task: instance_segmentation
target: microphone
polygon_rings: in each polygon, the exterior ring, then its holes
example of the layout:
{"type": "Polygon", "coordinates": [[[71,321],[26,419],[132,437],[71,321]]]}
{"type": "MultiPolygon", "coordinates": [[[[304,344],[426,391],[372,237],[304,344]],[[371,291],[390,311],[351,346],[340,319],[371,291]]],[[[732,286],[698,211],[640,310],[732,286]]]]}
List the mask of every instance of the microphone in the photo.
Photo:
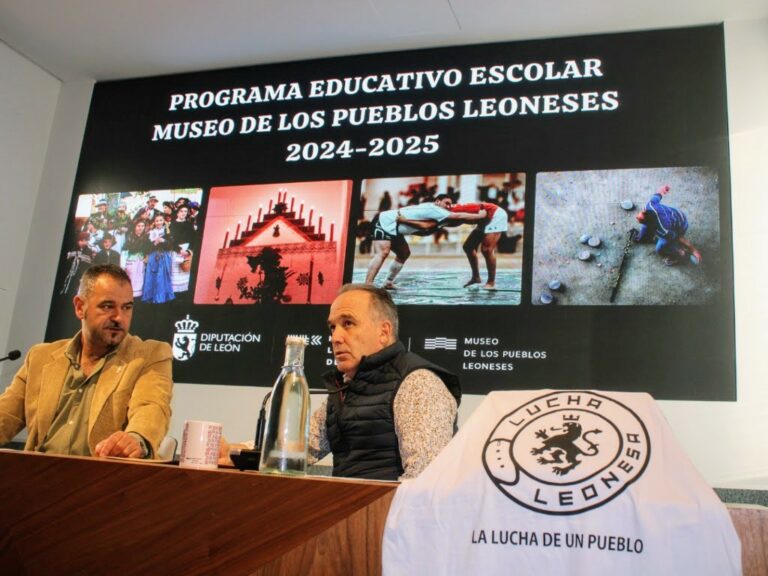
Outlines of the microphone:
{"type": "Polygon", "coordinates": [[[266,406],[272,394],[272,390],[269,390],[264,397],[257,421],[256,431],[255,436],[254,449],[260,451],[264,433],[266,414],[266,406]]]}
{"type": "Polygon", "coordinates": [[[0,362],[7,360],[11,360],[12,361],[16,360],[21,357],[21,352],[18,350],[11,350],[13,351],[9,351],[5,357],[0,358],[0,362]]]}
{"type": "MultiPolygon", "coordinates": [[[[254,447],[256,450],[260,450],[262,445],[266,420],[266,407],[273,390],[269,390],[264,397],[257,421],[254,447]]],[[[309,394],[329,394],[328,390],[324,389],[313,389],[309,388],[309,394]]]]}
{"type": "Polygon", "coordinates": [[[261,445],[264,433],[266,416],[266,407],[273,390],[269,390],[264,397],[257,421],[254,445],[254,449],[243,449],[238,452],[231,452],[229,456],[236,468],[242,471],[247,470],[259,470],[261,455],[261,445]]]}
{"type": "MultiPolygon", "coordinates": [[[[266,420],[266,407],[272,394],[272,390],[269,390],[264,396],[257,421],[254,444],[254,449],[241,449],[239,453],[231,452],[230,457],[236,468],[240,470],[259,470],[261,451],[265,428],[266,420]]],[[[322,389],[309,389],[310,394],[328,394],[328,390],[322,389]]]]}

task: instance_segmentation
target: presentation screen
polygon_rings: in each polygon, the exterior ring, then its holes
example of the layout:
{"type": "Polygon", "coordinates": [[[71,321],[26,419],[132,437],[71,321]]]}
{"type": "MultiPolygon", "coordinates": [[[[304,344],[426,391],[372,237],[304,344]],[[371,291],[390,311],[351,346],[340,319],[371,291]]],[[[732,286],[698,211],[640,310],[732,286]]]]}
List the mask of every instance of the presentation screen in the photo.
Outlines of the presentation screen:
{"type": "Polygon", "coordinates": [[[268,387],[280,369],[286,335],[304,336],[308,378],[315,388],[334,363],[326,320],[332,298],[345,282],[368,283],[388,289],[400,312],[400,339],[411,350],[458,374],[465,393],[483,394],[492,390],[541,388],[645,391],[660,399],[736,400],[729,157],[722,25],[692,28],[444,48],[284,63],[96,84],[94,90],[50,310],[47,340],[69,337],[79,328],[71,304],[84,269],[96,263],[118,263],[130,276],[135,302],[133,333],[172,343],[176,382],[268,387]]]}

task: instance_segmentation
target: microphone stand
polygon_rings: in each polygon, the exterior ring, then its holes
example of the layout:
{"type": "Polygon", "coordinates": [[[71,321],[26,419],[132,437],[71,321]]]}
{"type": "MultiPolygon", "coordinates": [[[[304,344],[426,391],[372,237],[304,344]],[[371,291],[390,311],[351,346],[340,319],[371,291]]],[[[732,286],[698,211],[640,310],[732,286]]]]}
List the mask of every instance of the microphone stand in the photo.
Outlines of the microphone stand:
{"type": "Polygon", "coordinates": [[[8,352],[6,356],[0,358],[0,362],[7,360],[15,361],[16,360],[21,357],[21,352],[18,350],[13,350],[8,352]]]}
{"type": "Polygon", "coordinates": [[[257,421],[254,445],[254,449],[260,452],[263,440],[266,418],[266,406],[270,398],[273,390],[269,390],[264,397],[257,421]]]}
{"type": "MultiPolygon", "coordinates": [[[[258,471],[260,463],[262,446],[266,421],[266,408],[273,390],[269,390],[264,397],[262,403],[257,421],[254,443],[254,449],[242,449],[239,454],[232,453],[230,456],[236,468],[242,471],[247,470],[254,470],[258,471]]],[[[329,392],[324,389],[309,389],[310,394],[326,394],[329,392]]]]}

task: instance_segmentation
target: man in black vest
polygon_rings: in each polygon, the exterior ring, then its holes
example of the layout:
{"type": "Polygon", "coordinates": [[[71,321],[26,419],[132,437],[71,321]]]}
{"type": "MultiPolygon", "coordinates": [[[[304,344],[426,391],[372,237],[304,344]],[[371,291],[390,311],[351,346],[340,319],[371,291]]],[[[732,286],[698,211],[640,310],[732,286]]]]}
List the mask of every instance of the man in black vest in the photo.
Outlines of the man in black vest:
{"type": "Polygon", "coordinates": [[[311,417],[310,456],[319,459],[333,452],[333,476],[393,480],[417,477],[451,439],[455,430],[457,409],[461,394],[457,376],[408,351],[398,339],[398,320],[396,308],[387,291],[367,284],[349,284],[342,287],[331,306],[328,320],[336,369],[324,376],[330,396],[311,417]]]}

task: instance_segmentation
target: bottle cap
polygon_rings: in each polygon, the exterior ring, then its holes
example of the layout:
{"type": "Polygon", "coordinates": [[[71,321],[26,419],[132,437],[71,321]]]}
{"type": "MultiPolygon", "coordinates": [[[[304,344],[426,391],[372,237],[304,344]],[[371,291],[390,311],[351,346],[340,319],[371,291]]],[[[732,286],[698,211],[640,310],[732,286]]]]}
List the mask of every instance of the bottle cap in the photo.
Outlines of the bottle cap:
{"type": "Polygon", "coordinates": [[[290,335],[286,337],[286,346],[291,345],[298,345],[305,346],[306,342],[304,338],[299,336],[296,336],[290,335]]]}
{"type": "Polygon", "coordinates": [[[299,365],[303,366],[306,343],[306,341],[303,337],[290,335],[286,337],[285,352],[284,366],[293,365],[299,365]]]}

